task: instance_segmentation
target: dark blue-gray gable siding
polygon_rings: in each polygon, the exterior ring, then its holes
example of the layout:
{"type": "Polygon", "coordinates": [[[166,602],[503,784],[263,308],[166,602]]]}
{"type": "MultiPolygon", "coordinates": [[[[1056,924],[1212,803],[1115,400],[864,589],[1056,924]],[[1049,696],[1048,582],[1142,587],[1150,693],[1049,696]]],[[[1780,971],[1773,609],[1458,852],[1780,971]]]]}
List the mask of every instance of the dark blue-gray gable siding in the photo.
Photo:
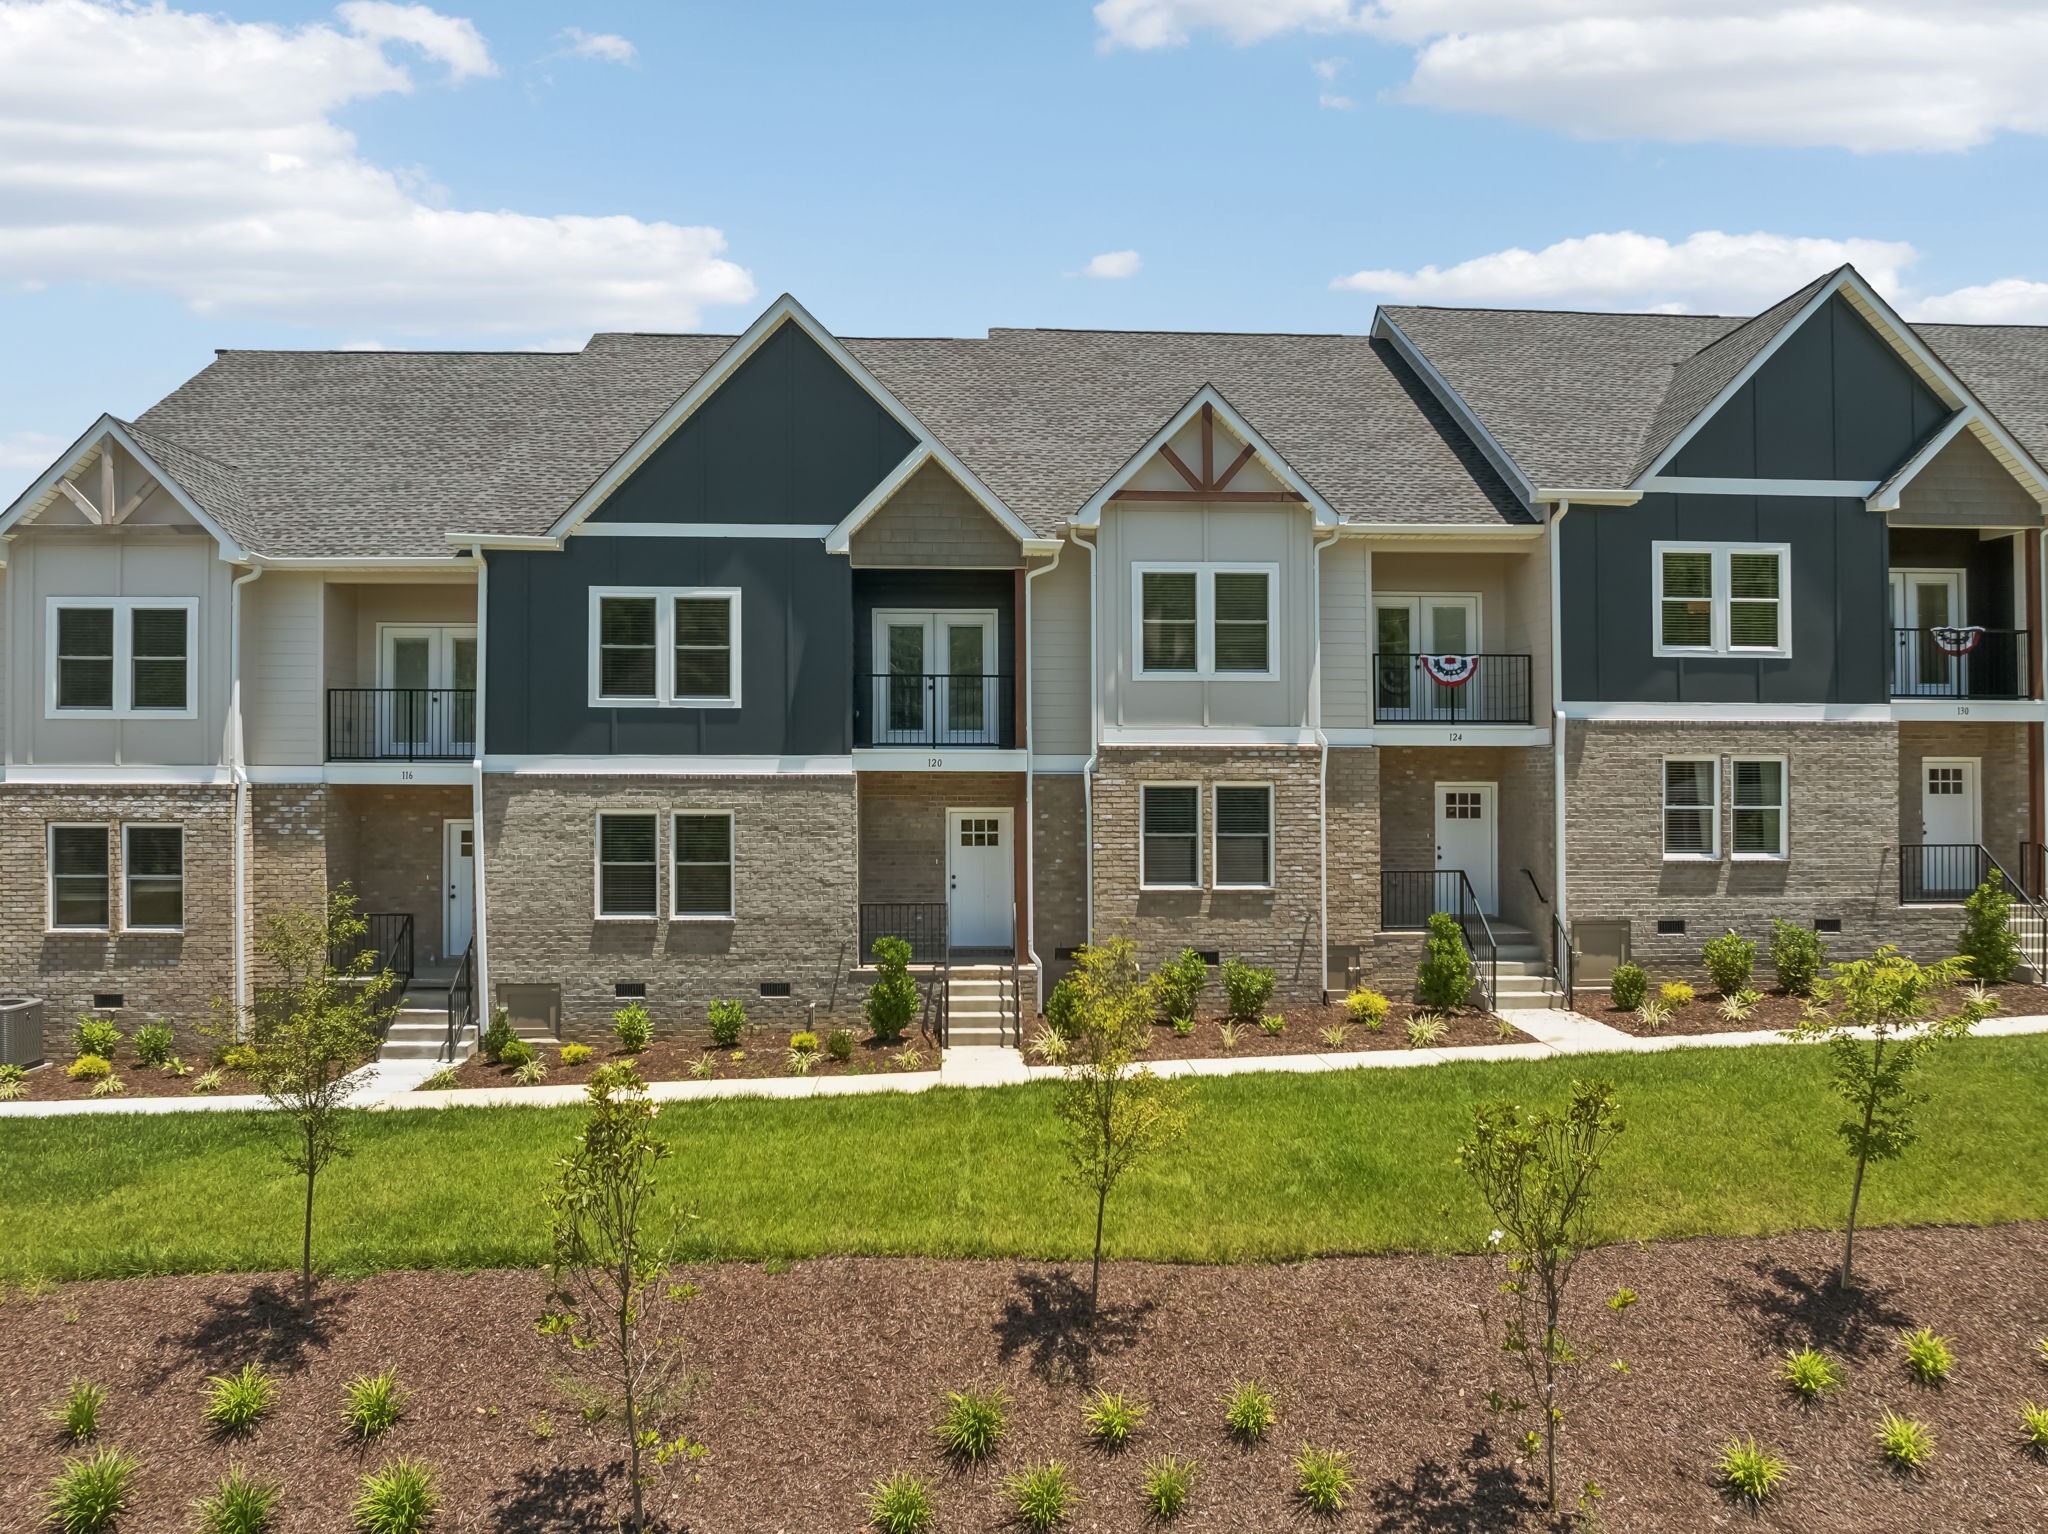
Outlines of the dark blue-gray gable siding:
{"type": "Polygon", "coordinates": [[[1883,480],[1950,414],[1946,407],[1846,301],[1837,295],[1789,336],[1751,379],[1694,436],[1663,472],[1678,476],[1883,480]]]}
{"type": "Polygon", "coordinates": [[[570,537],[563,552],[500,552],[489,555],[486,750],[492,755],[841,755],[851,749],[851,574],[847,562],[811,540],[780,538],[570,537]],[[589,590],[597,586],[698,586],[737,586],[741,599],[742,705],[736,709],[593,708],[588,705],[590,653],[589,590]]]}
{"type": "Polygon", "coordinates": [[[835,524],[850,512],[915,445],[910,434],[795,323],[784,323],[594,512],[594,519],[611,522],[835,524]]]}

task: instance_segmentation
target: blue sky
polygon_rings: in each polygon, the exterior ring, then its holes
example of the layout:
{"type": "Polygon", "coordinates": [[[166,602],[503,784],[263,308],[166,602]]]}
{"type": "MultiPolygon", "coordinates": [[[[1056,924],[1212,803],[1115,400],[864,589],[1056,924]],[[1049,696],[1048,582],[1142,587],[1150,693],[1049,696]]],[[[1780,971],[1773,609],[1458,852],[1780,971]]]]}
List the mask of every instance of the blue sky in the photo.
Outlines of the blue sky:
{"type": "Polygon", "coordinates": [[[1123,0],[1017,4],[324,4],[221,0],[215,13],[70,0],[0,0],[0,182],[0,456],[0,489],[23,484],[102,409],[134,414],[227,346],[573,346],[594,328],[737,328],[785,288],[841,333],[977,333],[993,325],[1363,331],[1378,300],[1751,310],[1848,255],[1913,314],[2048,323],[2041,217],[2013,190],[2043,185],[2048,26],[2027,4],[1961,0],[1934,30],[1903,0],[1869,0],[1824,12],[1759,0],[1737,25],[1706,0],[1123,0]]]}

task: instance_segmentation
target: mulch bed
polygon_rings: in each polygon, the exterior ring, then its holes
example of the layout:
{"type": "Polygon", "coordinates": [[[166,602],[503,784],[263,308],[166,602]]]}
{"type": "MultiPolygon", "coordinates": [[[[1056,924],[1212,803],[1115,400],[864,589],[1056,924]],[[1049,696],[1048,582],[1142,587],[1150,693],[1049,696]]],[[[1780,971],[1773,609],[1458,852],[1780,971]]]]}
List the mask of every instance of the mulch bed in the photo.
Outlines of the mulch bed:
{"type": "MultiPolygon", "coordinates": [[[[707,1029],[701,1027],[682,1035],[658,1036],[640,1053],[626,1053],[614,1041],[592,1042],[593,1054],[583,1065],[563,1065],[558,1044],[534,1046],[549,1070],[543,1086],[585,1085],[601,1065],[628,1064],[647,1082],[692,1079],[694,1066],[708,1057],[712,1064],[708,1080],[788,1076],[789,1031],[750,1026],[735,1049],[713,1048],[707,1029]]],[[[818,1033],[821,1047],[808,1074],[817,1077],[937,1069],[939,1057],[935,1044],[913,1029],[900,1043],[888,1046],[870,1037],[859,1037],[849,1062],[833,1061],[822,1047],[830,1030],[821,1024],[818,1033]],[[919,1057],[912,1067],[897,1062],[906,1046],[919,1057]]],[[[517,1088],[511,1067],[490,1064],[480,1053],[456,1068],[457,1087],[517,1088]]]]}
{"type": "MultiPolygon", "coordinates": [[[[1499,1259],[1411,1257],[1240,1267],[1110,1265],[1100,1321],[1084,1326],[1086,1269],[1011,1262],[839,1260],[688,1270],[700,1297],[659,1301],[653,1323],[676,1337],[690,1391],[662,1428],[706,1447],[658,1472],[650,1500],[667,1534],[858,1530],[867,1486],[899,1467],[934,1481],[942,1531],[1008,1528],[1000,1477],[1053,1456],[1071,1467],[1080,1496],[1066,1529],[1134,1534],[1151,1527],[1137,1494],[1145,1461],[1168,1451],[1200,1462],[1185,1527],[1210,1530],[1371,1529],[1416,1534],[1544,1528],[1533,1464],[1515,1446],[1525,1422],[1485,1410],[1487,1389],[1511,1384],[1478,1307],[1499,1308],[1499,1259]],[[1008,1429],[990,1464],[960,1469],[937,1453],[928,1430],[942,1391],[999,1384],[1012,1398],[1008,1429]],[[1295,1504],[1289,1458],[1301,1443],[1350,1451],[1355,1491],[1342,1515],[1318,1520],[1295,1504]],[[1125,1454],[1096,1452],[1078,1418],[1095,1385],[1141,1395],[1153,1410],[1125,1454]],[[1265,1442],[1245,1448],[1225,1437],[1216,1399],[1241,1376],[1276,1388],[1282,1416],[1265,1442]]],[[[1865,1290],[1847,1303],[1828,1281],[1839,1238],[1828,1234],[1612,1247],[1587,1255],[1574,1282],[1573,1335],[1591,1357],[1568,1404],[1562,1484],[1599,1483],[1598,1526],[1612,1534],[1748,1528],[1801,1534],[2038,1529],[2048,1525],[2048,1465],[2020,1444],[2016,1407],[2048,1392],[2032,1339],[2048,1329],[2048,1225],[1870,1232],[1858,1249],[1865,1290]],[[1715,1487],[1711,1462],[1723,1440],[1753,1434],[1794,1467],[1778,1494],[1754,1512],[1715,1487]],[[1882,1467],[1871,1434],[1888,1408],[1930,1424],[1938,1446],[1930,1469],[1909,1478],[1882,1467]],[[1811,1343],[1844,1363],[1846,1386],[1804,1407],[1773,1381],[1776,1358],[1811,1343]],[[1951,1339],[1958,1363],[1949,1385],[1920,1387],[1902,1369],[1899,1330],[1925,1324],[1951,1339]],[[1624,1284],[1641,1299],[1619,1317],[1601,1301],[1624,1284]]],[[[614,1426],[586,1424],[558,1345],[535,1334],[545,1283],[536,1272],[403,1273],[321,1285],[308,1312],[295,1312],[287,1275],[100,1281],[7,1296],[0,1318],[0,1500],[9,1528],[28,1529],[67,1448],[44,1410],[81,1376],[109,1388],[101,1438],[142,1461],[122,1533],[188,1528],[190,1504],[235,1462],[285,1483],[278,1530],[342,1532],[360,1474],[401,1453],[435,1467],[443,1531],[578,1531],[613,1527],[625,1500],[614,1426]],[[278,1405],[246,1440],[228,1443],[203,1428],[201,1382],[253,1361],[279,1376],[278,1405]],[[351,1444],[336,1421],[344,1381],[392,1365],[412,1394],[403,1420],[372,1448],[351,1444]]]]}
{"type": "MultiPolygon", "coordinates": [[[[1603,993],[1581,993],[1585,1003],[1577,1009],[1584,1015],[1637,1037],[1779,1031],[1795,1026],[1802,1016],[1799,1000],[1775,991],[1767,993],[1747,1018],[1737,1021],[1722,1016],[1718,1009],[1719,993],[1703,987],[1694,1001],[1672,1011],[1656,1030],[1649,1030],[1630,1012],[1612,1007],[1603,993]]],[[[2048,988],[2018,983],[1988,987],[2001,1002],[1996,1016],[2022,1016],[2048,1014],[2048,988]]],[[[1949,993],[1945,999],[1951,1006],[1959,1002],[1959,993],[1949,993]]]]}
{"type": "MultiPolygon", "coordinates": [[[[1284,1032],[1270,1036],[1255,1022],[1238,1024],[1234,1046],[1225,1049],[1221,1026],[1230,1020],[1223,1016],[1198,1016],[1191,1034],[1178,1035],[1163,1021],[1155,1023],[1146,1055],[1147,1059],[1227,1058],[1360,1052],[1414,1048],[1406,1033],[1408,1019],[1424,1009],[1409,1003],[1395,1002],[1379,1030],[1369,1030],[1360,1024],[1349,1024],[1342,1044],[1333,1044],[1323,1037],[1327,1029],[1349,1023],[1343,1005],[1286,1007],[1277,1013],[1285,1019],[1284,1032]]],[[[1498,1018],[1478,1009],[1463,1009],[1443,1014],[1450,1026],[1436,1047],[1534,1041],[1518,1030],[1503,1036],[1498,1018]]]]}
{"type": "MultiPolygon", "coordinates": [[[[167,1074],[159,1067],[142,1065],[124,1050],[113,1059],[114,1075],[122,1081],[124,1090],[113,1097],[113,1101],[138,1097],[191,1097],[194,1083],[213,1066],[205,1057],[185,1056],[190,1074],[180,1077],[167,1074]]],[[[68,1052],[62,1058],[52,1057],[46,1064],[26,1072],[24,1101],[81,1100],[91,1098],[95,1081],[70,1079],[65,1068],[71,1063],[68,1052]]],[[[212,1096],[245,1095],[257,1090],[245,1077],[226,1070],[212,1096]]]]}

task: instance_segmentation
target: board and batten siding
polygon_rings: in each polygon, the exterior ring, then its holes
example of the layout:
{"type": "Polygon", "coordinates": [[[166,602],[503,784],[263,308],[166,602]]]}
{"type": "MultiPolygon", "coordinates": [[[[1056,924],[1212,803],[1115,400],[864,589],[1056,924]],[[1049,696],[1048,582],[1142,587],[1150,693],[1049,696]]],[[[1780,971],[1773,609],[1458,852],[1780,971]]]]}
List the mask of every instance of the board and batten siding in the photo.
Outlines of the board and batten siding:
{"type": "Polygon", "coordinates": [[[246,761],[257,766],[317,764],[324,760],[324,683],[322,650],[324,586],[321,576],[272,570],[243,588],[242,611],[244,737],[246,761]]]}
{"type": "Polygon", "coordinates": [[[1320,558],[1322,722],[1326,729],[1369,728],[1373,722],[1371,674],[1371,553],[1365,541],[1345,537],[1324,550],[1320,558]]]}
{"type": "Polygon", "coordinates": [[[1092,750],[1089,672],[1089,554],[1069,540],[1054,568],[1030,580],[1031,619],[1028,658],[1031,675],[1030,709],[1033,754],[1043,756],[1085,756],[1092,750]]]}

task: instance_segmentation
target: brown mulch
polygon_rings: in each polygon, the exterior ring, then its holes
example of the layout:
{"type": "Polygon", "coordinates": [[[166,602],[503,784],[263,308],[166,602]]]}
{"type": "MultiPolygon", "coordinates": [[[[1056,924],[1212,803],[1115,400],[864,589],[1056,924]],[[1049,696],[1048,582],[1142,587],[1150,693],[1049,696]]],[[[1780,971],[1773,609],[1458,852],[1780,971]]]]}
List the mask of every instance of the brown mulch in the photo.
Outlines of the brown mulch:
{"type": "MultiPolygon", "coordinates": [[[[1361,1024],[1349,1024],[1343,1044],[1334,1046],[1322,1037],[1326,1029],[1350,1022],[1341,1002],[1322,1007],[1292,1006],[1279,1010],[1286,1023],[1280,1035],[1268,1035],[1257,1022],[1238,1024],[1234,1047],[1225,1048],[1221,1028],[1229,1019],[1223,1016],[1198,1016],[1191,1033],[1178,1036],[1164,1020],[1154,1024],[1147,1053],[1149,1059],[1260,1057],[1406,1049],[1412,1048],[1405,1031],[1408,1019],[1424,1009],[1409,1003],[1395,1002],[1380,1028],[1371,1031],[1361,1024]]],[[[1504,1037],[1497,1018],[1479,1009],[1462,1009],[1445,1014],[1450,1029],[1436,1047],[1534,1041],[1518,1030],[1504,1037]]]]}
{"type": "MultiPolygon", "coordinates": [[[[1151,1527],[1137,1497],[1145,1461],[1169,1451],[1200,1462],[1185,1527],[1214,1530],[1370,1529],[1420,1534],[1542,1529],[1534,1464],[1515,1447],[1526,1418],[1488,1414],[1486,1391],[1513,1385],[1478,1307],[1501,1307],[1499,1259],[1409,1257],[1245,1267],[1110,1265],[1100,1321],[1084,1326],[1086,1269],[1029,1263],[851,1259],[691,1270],[699,1298],[658,1301],[653,1322],[676,1337],[688,1394],[661,1426],[706,1448],[657,1472],[650,1501],[667,1533],[772,1534],[860,1529],[867,1486],[898,1467],[933,1481],[942,1531],[1006,1528],[1001,1476],[1053,1456],[1070,1466],[1080,1495],[1067,1529],[1134,1534],[1151,1527]],[[960,1469],[939,1456],[928,1431],[942,1391],[1000,1385],[1012,1398],[1008,1429],[990,1464],[960,1469]],[[1317,1520],[1294,1503],[1289,1458],[1301,1443],[1350,1451],[1355,1490],[1341,1516],[1317,1520]],[[1078,1417],[1090,1387],[1138,1394],[1153,1410],[1124,1454],[1092,1449],[1078,1417]],[[1282,1416],[1265,1442],[1243,1447],[1225,1437],[1216,1400],[1235,1378],[1276,1388],[1282,1416]]],[[[2020,1445],[2016,1407],[2048,1391],[2032,1340],[2048,1327],[2048,1224],[1870,1232],[1858,1248],[1864,1291],[1844,1302],[1829,1283],[1839,1237],[1825,1233],[1600,1249],[1579,1265],[1569,1325],[1588,1359],[1568,1397],[1563,1485],[1599,1484],[1599,1528],[1614,1534],[1731,1529],[1833,1534],[2033,1530],[2048,1527],[2048,1464],[2020,1445]],[[1754,1512],[1715,1487],[1712,1464],[1721,1442],[1752,1434],[1793,1467],[1777,1495],[1754,1512]],[[1917,1477],[1885,1470],[1871,1436],[1885,1409],[1929,1423],[1937,1456],[1917,1477]],[[1774,1381],[1775,1359],[1812,1344],[1845,1365],[1845,1388],[1805,1407],[1774,1381]],[[1895,1339],[1920,1324],[1951,1338],[1958,1364],[1949,1385],[1922,1388],[1906,1376],[1895,1339]],[[1640,1302],[1618,1317],[1601,1300],[1625,1284],[1640,1302]]],[[[109,1388],[101,1438],[142,1462],[121,1532],[186,1529],[190,1504],[235,1462],[283,1481],[279,1534],[341,1534],[361,1474],[402,1453],[434,1466],[444,1534],[611,1529],[625,1501],[616,1426],[587,1424],[558,1346],[535,1333],[544,1279],[539,1273],[396,1273],[321,1287],[306,1314],[292,1308],[290,1276],[250,1275],[78,1283],[0,1304],[0,1522],[28,1530],[66,1448],[44,1410],[78,1377],[109,1388]],[[201,1382],[253,1361],[279,1377],[278,1405],[245,1441],[228,1443],[203,1428],[201,1382]],[[350,1443],[336,1421],[344,1381],[392,1365],[412,1393],[402,1422],[372,1448],[350,1443]]]]}
{"type": "MultiPolygon", "coordinates": [[[[190,1073],[182,1077],[168,1075],[159,1067],[143,1065],[124,1049],[113,1058],[114,1075],[122,1081],[124,1090],[112,1100],[137,1097],[191,1097],[193,1085],[213,1064],[203,1056],[190,1055],[183,1057],[190,1073]]],[[[53,1055],[47,1063],[27,1072],[23,1081],[26,1101],[82,1100],[90,1098],[96,1081],[71,1079],[66,1072],[72,1058],[67,1050],[61,1057],[53,1055]]],[[[246,1078],[226,1070],[212,1096],[245,1095],[256,1091],[246,1078]]]]}
{"type": "MultiPolygon", "coordinates": [[[[655,1038],[646,1049],[634,1054],[620,1049],[614,1040],[590,1041],[594,1052],[588,1062],[573,1066],[562,1064],[559,1045],[534,1045],[549,1071],[543,1085],[583,1085],[602,1064],[629,1064],[644,1081],[690,1080],[693,1066],[707,1057],[712,1061],[711,1080],[790,1075],[787,1060],[791,1031],[750,1026],[735,1049],[714,1049],[706,1027],[655,1038]]],[[[871,1037],[859,1036],[849,1062],[833,1061],[823,1047],[830,1030],[822,1025],[817,1031],[821,1046],[809,1074],[817,1077],[899,1071],[894,1057],[907,1046],[922,1056],[919,1069],[936,1070],[939,1053],[932,1042],[912,1029],[899,1044],[886,1045],[871,1037]]],[[[516,1088],[511,1067],[492,1065],[480,1053],[457,1067],[458,1087],[516,1088]]]]}
{"type": "MultiPolygon", "coordinates": [[[[1702,987],[1694,1001],[1674,1010],[1654,1032],[1645,1028],[1633,1013],[1612,1007],[1603,993],[1582,993],[1587,1002],[1578,1009],[1582,1014],[1637,1037],[1776,1031],[1792,1027],[1801,1020],[1801,1005],[1797,999],[1775,991],[1767,993],[1748,1017],[1738,1022],[1722,1016],[1718,1009],[1720,993],[1702,987]]],[[[2024,1016],[2048,1014],[2048,988],[2012,983],[1988,987],[2001,1003],[1995,1016],[2024,1016]]],[[[1949,1007],[1960,1003],[1960,992],[1945,993],[1940,1001],[1949,1007]]],[[[1653,984],[1650,995],[1654,998],[1658,988],[1653,984]]]]}

